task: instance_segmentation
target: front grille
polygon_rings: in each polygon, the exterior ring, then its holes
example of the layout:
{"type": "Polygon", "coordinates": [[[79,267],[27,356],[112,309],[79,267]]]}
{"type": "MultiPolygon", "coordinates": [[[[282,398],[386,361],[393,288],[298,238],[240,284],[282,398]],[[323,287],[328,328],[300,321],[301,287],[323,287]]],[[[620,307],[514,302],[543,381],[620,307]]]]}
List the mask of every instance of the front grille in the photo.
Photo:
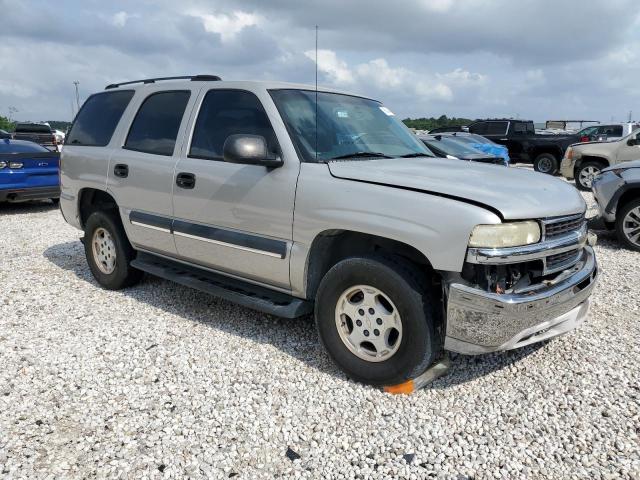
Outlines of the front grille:
{"type": "Polygon", "coordinates": [[[579,254],[579,250],[578,249],[553,255],[546,258],[546,264],[547,270],[553,270],[560,267],[564,266],[566,264],[570,264],[574,262],[577,258],[579,254]]]}
{"type": "Polygon", "coordinates": [[[584,225],[585,221],[584,215],[574,215],[574,216],[557,219],[543,221],[545,229],[545,239],[552,239],[573,231],[579,230],[584,225]]]}

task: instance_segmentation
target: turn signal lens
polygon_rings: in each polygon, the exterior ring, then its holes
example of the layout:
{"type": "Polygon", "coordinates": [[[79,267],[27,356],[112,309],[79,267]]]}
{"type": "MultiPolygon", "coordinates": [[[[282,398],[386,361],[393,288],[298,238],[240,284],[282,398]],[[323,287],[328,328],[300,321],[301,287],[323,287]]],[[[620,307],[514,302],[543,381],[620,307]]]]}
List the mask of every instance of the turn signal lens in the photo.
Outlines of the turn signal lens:
{"type": "Polygon", "coordinates": [[[541,233],[538,223],[534,221],[525,221],[523,222],[514,222],[491,225],[479,225],[475,227],[470,237],[469,246],[473,247],[498,248],[518,246],[532,244],[540,241],[541,233]]]}

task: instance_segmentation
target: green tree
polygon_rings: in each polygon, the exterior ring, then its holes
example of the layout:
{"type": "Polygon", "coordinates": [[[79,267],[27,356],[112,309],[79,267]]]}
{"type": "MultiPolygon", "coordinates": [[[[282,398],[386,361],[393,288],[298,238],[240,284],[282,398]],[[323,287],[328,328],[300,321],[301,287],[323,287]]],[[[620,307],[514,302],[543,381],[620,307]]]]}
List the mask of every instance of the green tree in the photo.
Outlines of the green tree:
{"type": "Polygon", "coordinates": [[[445,115],[442,115],[437,118],[432,117],[428,118],[423,117],[414,119],[410,118],[407,118],[402,121],[409,127],[419,130],[430,130],[438,127],[449,126],[468,125],[474,121],[470,119],[461,117],[453,117],[449,118],[445,115]]]}
{"type": "Polygon", "coordinates": [[[15,123],[10,121],[8,118],[0,115],[0,129],[7,131],[13,131],[14,129],[15,123]]]}

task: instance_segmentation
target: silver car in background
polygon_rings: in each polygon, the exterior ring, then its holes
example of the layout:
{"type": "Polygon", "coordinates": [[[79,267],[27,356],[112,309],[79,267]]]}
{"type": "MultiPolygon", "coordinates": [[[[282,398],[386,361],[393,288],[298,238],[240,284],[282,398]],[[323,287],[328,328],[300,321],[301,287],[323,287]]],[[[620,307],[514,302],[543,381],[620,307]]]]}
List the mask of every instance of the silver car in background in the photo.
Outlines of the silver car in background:
{"type": "Polygon", "coordinates": [[[626,247],[633,250],[640,251],[640,159],[629,162],[625,162],[606,169],[592,181],[592,190],[600,211],[600,216],[608,229],[614,229],[620,242],[626,247]]]}

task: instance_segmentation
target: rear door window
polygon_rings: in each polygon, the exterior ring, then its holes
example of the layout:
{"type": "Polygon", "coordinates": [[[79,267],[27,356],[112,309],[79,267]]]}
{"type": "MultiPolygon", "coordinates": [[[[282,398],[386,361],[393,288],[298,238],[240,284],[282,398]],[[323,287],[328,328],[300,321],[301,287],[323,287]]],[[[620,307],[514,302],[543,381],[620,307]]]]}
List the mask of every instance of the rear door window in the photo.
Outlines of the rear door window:
{"type": "Polygon", "coordinates": [[[133,90],[122,90],[95,94],[89,97],[80,110],[75,119],[65,143],[69,145],[88,146],[106,146],[109,142],[122,115],[134,94],[133,90]]]}
{"type": "Polygon", "coordinates": [[[151,94],[144,100],[133,121],[123,148],[147,153],[170,156],[173,152],[181,122],[190,96],[190,91],[165,91],[151,94]]]}
{"type": "Polygon", "coordinates": [[[203,100],[195,126],[189,155],[190,157],[217,160],[223,160],[223,146],[225,141],[230,135],[239,134],[259,135],[266,139],[269,151],[274,152],[278,150],[276,136],[265,111],[257,96],[249,91],[216,89],[208,92],[203,100]]]}
{"type": "Polygon", "coordinates": [[[487,122],[487,129],[486,134],[503,135],[507,133],[508,122],[487,122]]]}
{"type": "Polygon", "coordinates": [[[472,133],[477,133],[475,134],[483,135],[487,133],[487,122],[478,122],[469,126],[469,131],[472,133]]]}

